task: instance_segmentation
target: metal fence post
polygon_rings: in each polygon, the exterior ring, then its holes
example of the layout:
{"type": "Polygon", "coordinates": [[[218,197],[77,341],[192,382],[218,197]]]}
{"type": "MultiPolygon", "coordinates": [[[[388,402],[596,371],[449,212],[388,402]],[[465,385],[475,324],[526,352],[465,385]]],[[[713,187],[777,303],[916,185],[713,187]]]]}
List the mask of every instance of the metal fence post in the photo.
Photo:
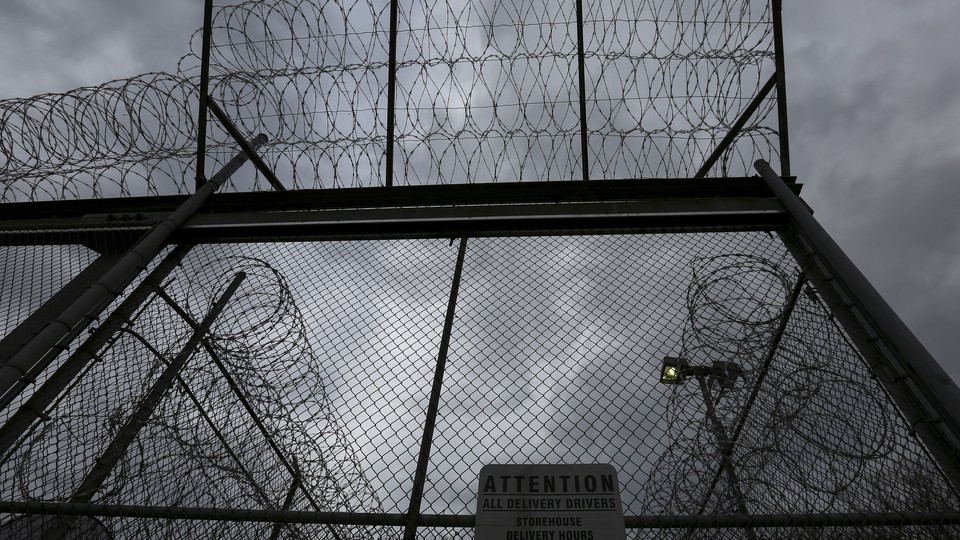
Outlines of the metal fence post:
{"type": "Polygon", "coordinates": [[[386,133],[385,164],[385,185],[388,187],[393,185],[395,144],[395,124],[397,73],[398,21],[398,0],[390,0],[388,68],[386,133]]]}
{"type": "Polygon", "coordinates": [[[775,59],[778,117],[778,130],[780,149],[781,173],[787,177],[791,176],[787,106],[785,64],[783,38],[782,11],[782,0],[772,0],[774,41],[774,51],[775,59]]]}
{"type": "Polygon", "coordinates": [[[587,132],[585,67],[584,36],[583,0],[576,0],[578,64],[579,103],[580,121],[581,156],[582,170],[582,180],[589,181],[588,143],[587,132]]]}
{"type": "Polygon", "coordinates": [[[423,434],[409,507],[406,517],[406,523],[404,533],[404,540],[411,540],[415,538],[422,500],[427,468],[429,464],[432,441],[438,409],[453,322],[456,306],[467,242],[467,237],[462,237],[460,243],[441,339],[433,383],[426,416],[423,434]]]}

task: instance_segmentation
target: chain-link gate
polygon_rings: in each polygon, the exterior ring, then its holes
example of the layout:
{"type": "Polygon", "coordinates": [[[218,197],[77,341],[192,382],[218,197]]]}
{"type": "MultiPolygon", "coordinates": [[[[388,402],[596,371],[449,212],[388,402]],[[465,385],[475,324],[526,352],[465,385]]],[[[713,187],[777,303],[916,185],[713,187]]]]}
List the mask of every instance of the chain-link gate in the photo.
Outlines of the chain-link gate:
{"type": "MultiPolygon", "coordinates": [[[[275,530],[287,537],[365,537],[401,534],[373,526],[299,523],[294,513],[284,522],[246,522],[259,510],[362,513],[370,517],[405,514],[413,493],[421,492],[420,513],[467,518],[475,511],[479,468],[488,463],[611,463],[618,472],[626,516],[753,516],[758,537],[818,536],[845,537],[854,534],[857,515],[877,515],[893,536],[906,534],[896,515],[953,513],[958,502],[953,491],[778,238],[765,232],[742,232],[306,242],[194,245],[105,344],[35,422],[5,450],[1,497],[9,501],[79,502],[171,511],[206,510],[200,523],[115,515],[96,520],[116,537],[269,537],[275,530]],[[106,449],[130,428],[129,418],[161,378],[233,279],[242,272],[244,279],[148,416],[97,486],[80,487],[105,460],[106,449]],[[846,528],[770,529],[764,515],[854,515],[846,528]],[[423,439],[440,350],[446,350],[433,437],[423,439]],[[682,358],[687,366],[679,381],[664,381],[661,369],[668,358],[682,358]],[[417,487],[418,457],[425,443],[432,449],[417,487]]],[[[743,535],[746,529],[718,529],[721,519],[704,529],[631,529],[631,537],[743,535]]],[[[53,524],[56,518],[22,517],[4,525],[12,532],[53,524]]],[[[464,535],[459,529],[425,528],[420,536],[464,535]]],[[[59,358],[60,369],[84,351],[83,342],[59,358]]]]}

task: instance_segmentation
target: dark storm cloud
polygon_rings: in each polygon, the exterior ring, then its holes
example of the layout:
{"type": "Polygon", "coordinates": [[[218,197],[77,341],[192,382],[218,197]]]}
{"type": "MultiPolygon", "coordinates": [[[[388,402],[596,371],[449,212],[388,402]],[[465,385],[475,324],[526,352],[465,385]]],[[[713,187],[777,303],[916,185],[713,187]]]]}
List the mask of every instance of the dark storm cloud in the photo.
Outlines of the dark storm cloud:
{"type": "Polygon", "coordinates": [[[786,5],[785,10],[793,172],[807,185],[804,194],[821,222],[955,380],[960,380],[960,362],[954,358],[955,331],[960,319],[955,307],[960,301],[960,220],[955,209],[960,189],[957,183],[960,148],[955,134],[960,113],[960,58],[954,53],[959,43],[953,22],[960,9],[955,2],[942,1],[908,5],[890,1],[813,1],[786,5]]]}

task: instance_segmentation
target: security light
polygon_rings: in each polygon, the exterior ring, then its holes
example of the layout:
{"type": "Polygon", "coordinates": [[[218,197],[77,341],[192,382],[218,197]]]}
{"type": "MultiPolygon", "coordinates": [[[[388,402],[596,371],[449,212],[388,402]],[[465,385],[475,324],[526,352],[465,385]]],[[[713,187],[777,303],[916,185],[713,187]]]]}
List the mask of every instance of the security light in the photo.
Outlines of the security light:
{"type": "Polygon", "coordinates": [[[664,358],[661,373],[660,382],[667,384],[678,384],[682,383],[686,375],[687,365],[686,359],[668,356],[664,358]]]}

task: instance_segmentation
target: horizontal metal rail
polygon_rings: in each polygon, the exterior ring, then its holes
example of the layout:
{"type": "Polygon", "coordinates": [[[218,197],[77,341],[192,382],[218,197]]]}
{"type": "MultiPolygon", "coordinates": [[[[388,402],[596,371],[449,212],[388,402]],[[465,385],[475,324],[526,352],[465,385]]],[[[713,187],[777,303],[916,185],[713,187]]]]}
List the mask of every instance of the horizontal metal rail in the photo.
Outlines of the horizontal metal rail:
{"type": "MultiPolygon", "coordinates": [[[[785,226],[786,212],[760,178],[725,181],[614,181],[568,182],[561,186],[541,183],[542,192],[519,185],[465,186],[416,186],[430,189],[384,188],[231,194],[211,201],[211,210],[194,216],[170,238],[170,242],[223,242],[382,238],[485,236],[592,233],[597,231],[646,232],[741,230],[770,230],[785,226]]],[[[15,243],[57,244],[100,241],[109,236],[131,235],[131,231],[149,229],[175,199],[164,201],[115,199],[116,207],[104,206],[101,200],[88,205],[60,204],[33,208],[29,214],[20,206],[9,207],[10,212],[0,214],[0,244],[15,243]]]]}
{"type": "MultiPolygon", "coordinates": [[[[721,197],[773,197],[769,188],[758,176],[721,178],[640,179],[546,182],[379,187],[233,193],[216,193],[211,195],[209,211],[241,212],[246,211],[304,210],[497,204],[591,202],[673,198],[702,199],[721,197]]],[[[170,212],[187,199],[187,195],[165,195],[159,196],[12,203],[0,204],[0,230],[16,220],[66,218],[102,215],[114,217],[113,225],[135,225],[145,212],[170,212]]],[[[795,193],[800,193],[801,185],[788,178],[784,178],[795,193]]]]}
{"type": "MultiPolygon", "coordinates": [[[[71,516],[87,516],[251,522],[403,527],[407,521],[407,515],[399,513],[327,512],[226,508],[94,504],[84,503],[20,502],[0,501],[0,512],[18,514],[37,514],[71,516]]],[[[802,514],[755,514],[747,516],[736,514],[713,515],[645,516],[625,516],[625,527],[629,529],[658,528],[721,528],[764,527],[835,527],[960,525],[960,511],[938,512],[881,512],[802,514]]],[[[417,517],[417,524],[423,527],[466,528],[475,526],[475,516],[454,514],[422,514],[417,517]]]]}

